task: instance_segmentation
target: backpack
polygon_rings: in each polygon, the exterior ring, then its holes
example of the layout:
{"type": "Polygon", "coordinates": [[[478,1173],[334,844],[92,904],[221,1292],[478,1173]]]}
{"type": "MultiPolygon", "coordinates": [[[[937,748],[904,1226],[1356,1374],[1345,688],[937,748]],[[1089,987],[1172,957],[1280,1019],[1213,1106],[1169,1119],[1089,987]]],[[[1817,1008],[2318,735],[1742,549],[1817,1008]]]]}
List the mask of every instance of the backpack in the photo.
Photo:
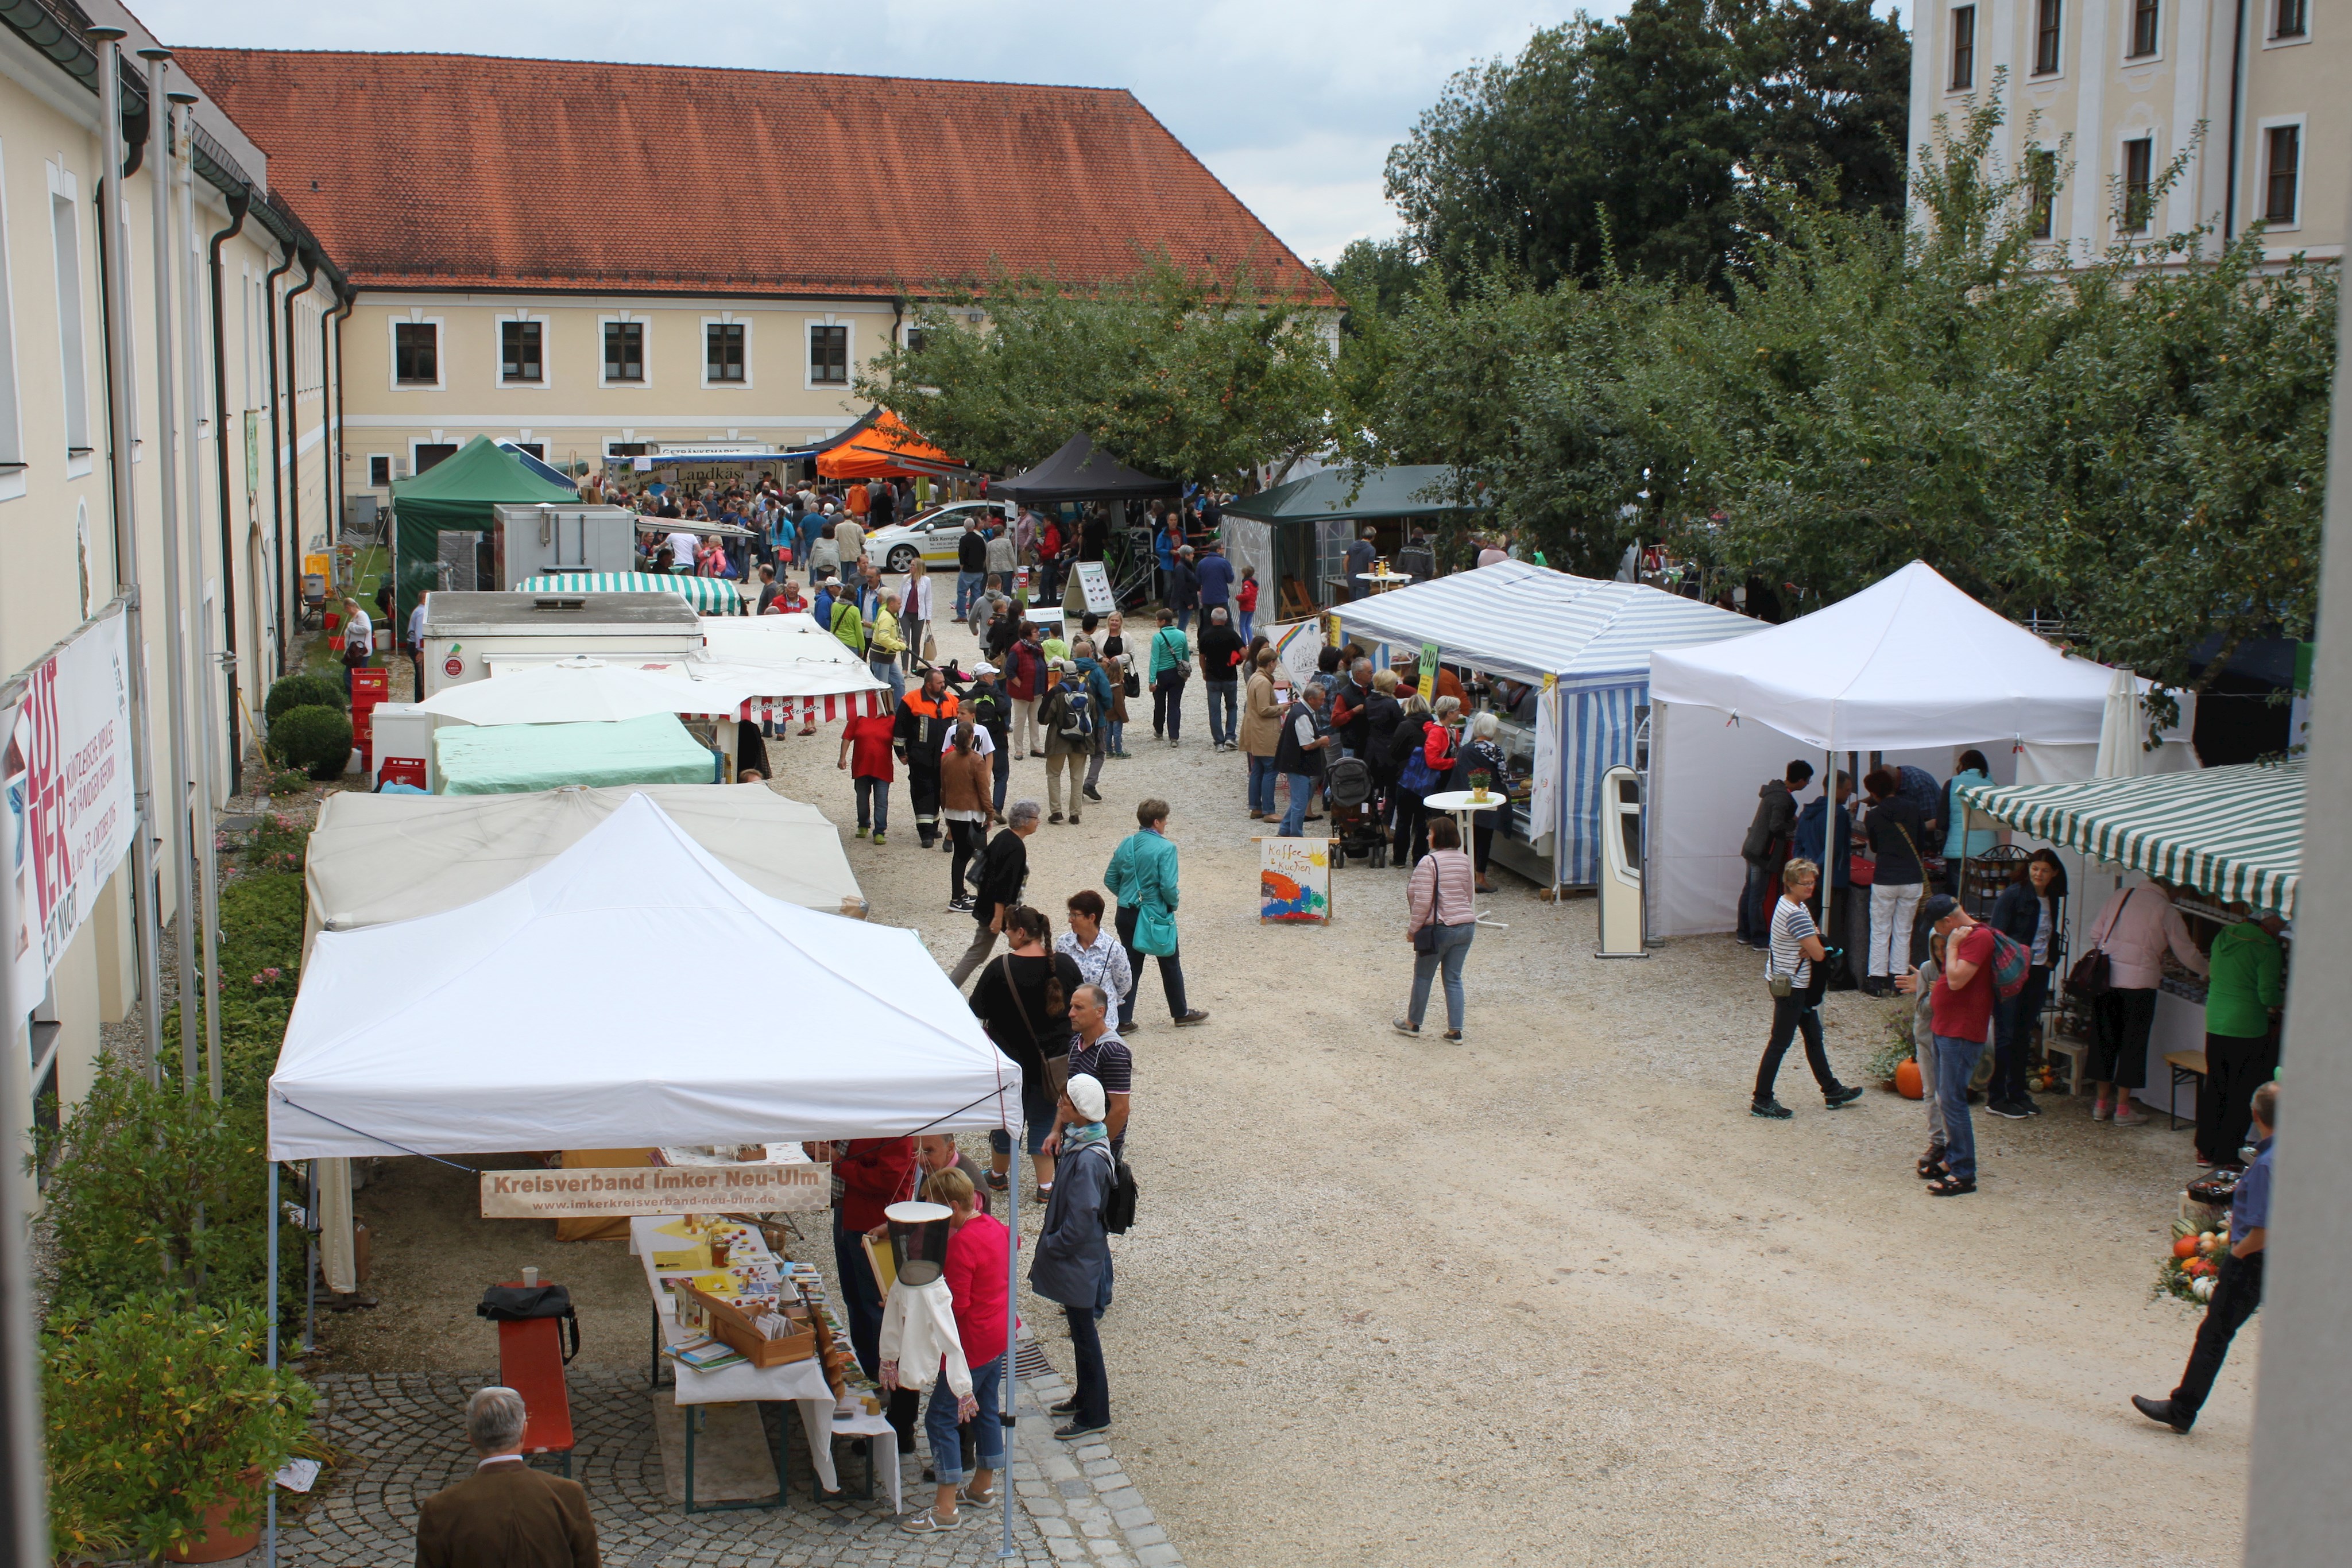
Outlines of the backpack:
{"type": "Polygon", "coordinates": [[[1106,1231],[1115,1234],[1126,1234],[1133,1225],[1137,1215],[1139,1186],[1130,1166],[1115,1153],[1111,1153],[1107,1143],[1104,1147],[1110,1155],[1113,1166],[1112,1178],[1104,1201],[1103,1220],[1106,1231]]]}
{"type": "Polygon", "coordinates": [[[1092,738],[1095,727],[1092,712],[1092,700],[1087,692],[1082,688],[1073,690],[1065,688],[1063,692],[1064,705],[1058,728],[1059,734],[1066,738],[1084,740],[1092,738]]]}
{"type": "Polygon", "coordinates": [[[1990,927],[1994,940],[1994,952],[1991,967],[1998,996],[2004,1000],[2013,998],[2022,991],[2031,967],[2031,953],[2027,947],[1996,927],[1990,927]]]}

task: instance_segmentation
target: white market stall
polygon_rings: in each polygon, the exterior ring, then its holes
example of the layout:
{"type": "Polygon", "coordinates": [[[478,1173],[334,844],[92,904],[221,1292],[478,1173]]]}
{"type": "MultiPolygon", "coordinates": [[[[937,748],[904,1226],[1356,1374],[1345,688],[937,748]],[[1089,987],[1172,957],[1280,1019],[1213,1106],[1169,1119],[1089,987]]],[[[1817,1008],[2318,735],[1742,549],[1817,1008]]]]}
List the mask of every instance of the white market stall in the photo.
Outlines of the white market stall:
{"type": "MultiPolygon", "coordinates": [[[[1843,754],[1835,766],[1917,764],[1941,778],[1951,772],[1954,747],[1983,748],[1997,783],[2087,778],[2095,768],[2112,671],[2067,653],[1976,601],[1923,562],[1915,561],[1868,589],[1813,613],[1724,646],[1656,652],[1651,662],[1652,727],[1645,890],[1651,931],[1661,937],[1731,930],[1745,872],[1738,852],[1762,783],[1801,758],[1826,786],[1828,754],[1843,754]]],[[[2188,698],[2148,771],[2194,766],[2187,741],[2194,713],[2188,698]]]]}
{"type": "MultiPolygon", "coordinates": [[[[1748,637],[1762,629],[1756,621],[1642,585],[1579,578],[1527,563],[1507,560],[1332,607],[1344,632],[1402,654],[1436,643],[1441,660],[1551,688],[1538,703],[1534,726],[1505,724],[1505,752],[1527,758],[1533,783],[1524,822],[1514,826],[1533,858],[1549,860],[1553,883],[1581,886],[1597,883],[1601,863],[1602,776],[1613,766],[1633,765],[1641,711],[1650,701],[1651,653],[1748,637]]],[[[1507,858],[1501,834],[1496,855],[1507,858]]]]}
{"type": "MultiPolygon", "coordinates": [[[[393,1155],[863,1138],[1012,1127],[1020,1120],[1020,1070],[998,1051],[915,933],[820,914],[767,895],[725,867],[644,794],[636,794],[549,862],[478,901],[411,919],[318,935],[268,1090],[269,1213],[277,1212],[278,1162],[393,1155]],[[827,1027],[774,1032],[752,1051],[663,984],[663,955],[724,953],[827,1027]]],[[[271,1300],[277,1299],[277,1228],[268,1229],[271,1300]]]]}
{"type": "Polygon", "coordinates": [[[700,711],[695,705],[721,708],[747,695],[739,684],[719,679],[700,682],[666,668],[648,668],[578,654],[556,661],[513,667],[496,658],[489,661],[492,678],[447,687],[415,707],[437,717],[479,726],[626,721],[653,715],[700,711]]]}

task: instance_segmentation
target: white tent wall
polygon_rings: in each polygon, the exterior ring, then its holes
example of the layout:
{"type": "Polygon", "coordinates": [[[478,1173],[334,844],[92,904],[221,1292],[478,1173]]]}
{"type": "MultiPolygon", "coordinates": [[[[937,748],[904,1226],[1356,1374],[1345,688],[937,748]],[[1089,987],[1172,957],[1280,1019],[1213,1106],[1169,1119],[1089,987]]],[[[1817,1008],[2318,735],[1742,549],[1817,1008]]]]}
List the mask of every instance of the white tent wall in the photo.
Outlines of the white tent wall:
{"type": "MultiPolygon", "coordinates": [[[[1271,524],[1228,514],[1223,520],[1221,538],[1223,550],[1232,565],[1237,581],[1244,567],[1255,568],[1255,580],[1260,585],[1264,610],[1279,612],[1273,595],[1278,593],[1274,531],[1271,524]]],[[[1273,617],[1264,615],[1259,623],[1273,617]]]]}
{"type": "Polygon", "coordinates": [[[1782,776],[1790,760],[1801,757],[1822,767],[1812,749],[1764,724],[1737,721],[1723,710],[1696,705],[1653,703],[1643,877],[1649,934],[1655,939],[1733,930],[1746,871],[1739,849],[1763,783],[1782,776]]]}

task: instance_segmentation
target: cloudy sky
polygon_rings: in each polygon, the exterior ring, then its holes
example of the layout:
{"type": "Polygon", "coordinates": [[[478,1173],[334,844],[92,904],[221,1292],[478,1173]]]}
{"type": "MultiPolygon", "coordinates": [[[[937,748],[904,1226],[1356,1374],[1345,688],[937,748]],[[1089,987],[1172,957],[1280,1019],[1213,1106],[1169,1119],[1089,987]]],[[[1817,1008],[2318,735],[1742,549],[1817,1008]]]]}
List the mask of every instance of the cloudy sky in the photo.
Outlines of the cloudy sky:
{"type": "MultiPolygon", "coordinates": [[[[1396,218],[1381,193],[1384,158],[1454,72],[1486,57],[1517,51],[1532,30],[1565,19],[1574,0],[1200,0],[1178,5],[1117,0],[698,0],[693,6],[614,0],[410,0],[364,6],[293,0],[131,0],[132,10],[169,44],[460,52],[1124,87],[1132,91],[1302,257],[1329,260],[1353,237],[1394,234],[1396,218]]],[[[1595,15],[1619,14],[1625,0],[1587,0],[1595,15]]]]}

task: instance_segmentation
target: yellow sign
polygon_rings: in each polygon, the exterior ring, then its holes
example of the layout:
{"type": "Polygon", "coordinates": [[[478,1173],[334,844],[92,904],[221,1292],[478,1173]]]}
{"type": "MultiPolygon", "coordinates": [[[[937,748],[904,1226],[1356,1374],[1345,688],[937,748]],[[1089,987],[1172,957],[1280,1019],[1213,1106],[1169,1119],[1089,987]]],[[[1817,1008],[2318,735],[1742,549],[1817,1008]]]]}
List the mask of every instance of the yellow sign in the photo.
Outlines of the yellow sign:
{"type": "Polygon", "coordinates": [[[481,1213],[484,1218],[552,1218],[710,1212],[813,1211],[829,1205],[829,1166],[814,1163],[495,1171],[480,1173],[481,1213]]]}

